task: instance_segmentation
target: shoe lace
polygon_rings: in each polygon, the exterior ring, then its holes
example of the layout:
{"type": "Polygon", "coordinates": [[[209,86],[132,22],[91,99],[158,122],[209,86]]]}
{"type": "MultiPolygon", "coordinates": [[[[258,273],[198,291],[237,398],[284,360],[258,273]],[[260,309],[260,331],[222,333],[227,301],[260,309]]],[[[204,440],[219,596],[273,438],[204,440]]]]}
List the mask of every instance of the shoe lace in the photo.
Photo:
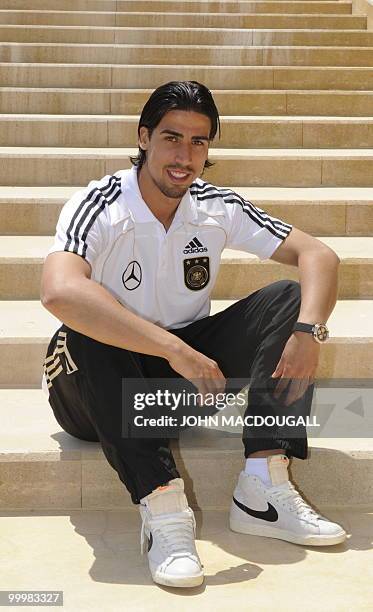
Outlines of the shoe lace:
{"type": "Polygon", "coordinates": [[[275,500],[288,505],[288,507],[291,512],[295,512],[298,516],[302,516],[305,518],[315,519],[318,518],[322,518],[320,514],[307,503],[301,496],[292,483],[288,480],[287,488],[282,488],[276,491],[272,491],[272,495],[275,500]]]}
{"type": "Polygon", "coordinates": [[[163,551],[169,556],[191,556],[189,551],[192,543],[194,550],[194,539],[196,527],[195,518],[193,512],[188,509],[187,511],[171,514],[157,516],[150,519],[144,516],[141,531],[141,553],[145,553],[145,543],[146,539],[145,535],[146,522],[163,551]]]}

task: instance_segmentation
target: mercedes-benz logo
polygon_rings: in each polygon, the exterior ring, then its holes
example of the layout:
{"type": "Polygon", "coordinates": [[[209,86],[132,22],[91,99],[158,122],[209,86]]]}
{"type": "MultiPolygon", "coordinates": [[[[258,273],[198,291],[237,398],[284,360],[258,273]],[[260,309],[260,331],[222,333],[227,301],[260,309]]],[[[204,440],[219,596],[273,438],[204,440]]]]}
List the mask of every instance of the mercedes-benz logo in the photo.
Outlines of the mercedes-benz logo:
{"type": "Polygon", "coordinates": [[[140,264],[136,261],[131,261],[128,265],[124,272],[122,276],[122,281],[125,288],[130,291],[134,290],[140,286],[142,278],[142,272],[140,264]]]}

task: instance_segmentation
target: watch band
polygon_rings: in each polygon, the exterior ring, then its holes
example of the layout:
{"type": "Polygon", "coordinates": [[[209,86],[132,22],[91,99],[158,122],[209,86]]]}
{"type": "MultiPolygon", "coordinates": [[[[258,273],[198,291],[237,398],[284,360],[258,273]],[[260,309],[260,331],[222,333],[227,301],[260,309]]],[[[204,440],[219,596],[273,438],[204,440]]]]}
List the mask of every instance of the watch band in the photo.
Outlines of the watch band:
{"type": "Polygon", "coordinates": [[[296,322],[294,326],[292,331],[299,331],[309,333],[311,333],[313,337],[316,342],[322,344],[328,340],[329,336],[329,331],[326,325],[322,323],[308,324],[309,323],[296,322]]]}
{"type": "Polygon", "coordinates": [[[293,331],[301,331],[311,333],[313,333],[314,328],[314,324],[310,324],[298,322],[296,322],[293,328],[293,331]]]}

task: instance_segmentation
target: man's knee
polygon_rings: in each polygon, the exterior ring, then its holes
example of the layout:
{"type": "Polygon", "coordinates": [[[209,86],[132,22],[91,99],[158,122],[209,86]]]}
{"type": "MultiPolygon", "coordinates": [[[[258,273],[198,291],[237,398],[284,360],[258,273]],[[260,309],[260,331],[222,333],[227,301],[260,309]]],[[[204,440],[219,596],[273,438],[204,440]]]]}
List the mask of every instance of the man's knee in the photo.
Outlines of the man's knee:
{"type": "Polygon", "coordinates": [[[273,283],[272,284],[273,288],[278,292],[283,294],[288,295],[293,299],[295,298],[300,300],[301,296],[301,286],[299,282],[294,280],[288,279],[282,279],[273,283]]]}
{"type": "Polygon", "coordinates": [[[272,322],[278,324],[285,322],[285,321],[290,324],[295,323],[298,318],[301,306],[301,287],[298,281],[287,279],[283,279],[270,284],[268,287],[273,294],[272,322]]]}
{"type": "Polygon", "coordinates": [[[286,308],[289,314],[293,316],[294,320],[297,320],[300,311],[301,305],[301,287],[299,281],[289,280],[287,279],[279,282],[282,282],[284,300],[286,304],[286,308]]]}

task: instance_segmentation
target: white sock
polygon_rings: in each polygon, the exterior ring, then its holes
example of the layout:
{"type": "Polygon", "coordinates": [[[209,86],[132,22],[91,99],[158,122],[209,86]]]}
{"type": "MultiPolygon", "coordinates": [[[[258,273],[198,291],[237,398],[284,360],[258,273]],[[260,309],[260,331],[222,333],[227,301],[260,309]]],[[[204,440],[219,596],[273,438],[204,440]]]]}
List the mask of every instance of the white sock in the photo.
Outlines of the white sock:
{"type": "Polygon", "coordinates": [[[244,471],[249,475],[253,475],[257,476],[268,486],[272,485],[268,467],[267,457],[257,457],[255,458],[247,458],[245,467],[244,471]]]}
{"type": "Polygon", "coordinates": [[[170,481],[165,485],[158,487],[148,495],[140,499],[140,503],[147,506],[153,516],[165,513],[170,513],[181,512],[188,508],[187,498],[184,493],[184,483],[181,477],[170,481]]]}
{"type": "Polygon", "coordinates": [[[247,458],[244,472],[250,475],[254,475],[260,478],[266,486],[276,486],[288,480],[288,468],[289,460],[285,453],[279,453],[265,457],[247,458]]]}

